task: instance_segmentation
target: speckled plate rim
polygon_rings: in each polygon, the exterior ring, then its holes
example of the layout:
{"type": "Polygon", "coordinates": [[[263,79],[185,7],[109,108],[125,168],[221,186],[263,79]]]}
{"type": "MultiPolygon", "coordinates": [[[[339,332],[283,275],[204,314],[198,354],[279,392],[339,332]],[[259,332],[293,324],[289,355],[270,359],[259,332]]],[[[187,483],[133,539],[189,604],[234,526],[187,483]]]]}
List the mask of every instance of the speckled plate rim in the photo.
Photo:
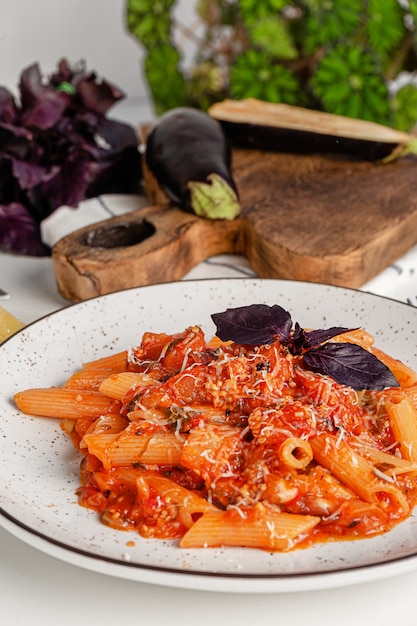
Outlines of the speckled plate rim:
{"type": "MultiPolygon", "coordinates": [[[[259,302],[277,303],[289,309],[295,319],[306,326],[361,325],[375,334],[378,345],[417,368],[417,342],[409,339],[417,330],[417,309],[397,301],[351,289],[321,284],[269,279],[237,278],[233,279],[207,279],[149,286],[117,292],[66,307],[31,324],[6,341],[0,348],[0,377],[7,378],[7,356],[15,358],[20,352],[22,361],[29,359],[36,371],[38,349],[44,347],[40,338],[44,331],[56,326],[64,336],[69,325],[68,336],[73,339],[75,329],[79,341],[89,333],[94,322],[96,336],[103,336],[102,345],[88,350],[88,358],[94,358],[112,346],[114,350],[125,346],[126,330],[121,331],[120,313],[125,303],[134,301],[142,311],[159,301],[161,305],[160,312],[139,325],[141,332],[151,328],[172,332],[183,329],[182,317],[186,317],[186,323],[201,323],[204,329],[210,313],[246,303],[259,302]],[[96,328],[104,321],[96,316],[111,314],[119,321],[114,328],[96,328]],[[170,307],[170,325],[158,326],[165,319],[167,302],[170,307]],[[172,303],[181,300],[179,309],[172,303]]],[[[101,551],[87,549],[74,541],[66,542],[38,524],[29,523],[26,514],[30,514],[30,503],[20,502],[22,508],[16,513],[12,500],[1,481],[0,498],[0,525],[16,537],[55,558],[92,571],[131,580],[181,588],[234,593],[270,593],[306,591],[338,587],[385,578],[411,571],[417,567],[417,521],[414,515],[391,533],[363,541],[333,543],[295,552],[297,559],[296,566],[287,557],[279,564],[280,555],[268,555],[278,566],[262,572],[263,552],[251,550],[222,549],[218,554],[218,562],[198,556],[206,551],[194,551],[193,560],[180,567],[175,560],[164,564],[143,560],[143,555],[126,560],[125,555],[115,558],[114,553],[106,553],[106,534],[101,551]],[[315,566],[330,554],[329,563],[323,570],[315,566]],[[364,546],[366,556],[359,556],[358,546],[364,546]],[[222,567],[228,561],[233,562],[234,568],[222,567]],[[309,563],[303,568],[300,564],[305,558],[309,563]],[[261,560],[261,569],[254,565],[261,560]],[[338,568],[338,559],[344,563],[338,568]],[[310,558],[313,549],[317,554],[310,558]]],[[[10,402],[10,390],[30,386],[16,381],[9,376],[4,393],[0,391],[0,409],[3,415],[9,415],[13,434],[20,436],[26,427],[23,420],[15,427],[16,412],[10,402]]],[[[78,505],[73,505],[71,516],[89,516],[86,523],[98,530],[103,525],[78,505]]],[[[49,419],[40,442],[32,441],[36,454],[45,453],[45,434],[52,433],[49,419]]],[[[52,513],[46,508],[47,522],[53,524],[65,506],[61,503],[52,513]]],[[[156,541],[158,553],[182,553],[179,549],[156,541]]],[[[0,454],[6,457],[10,439],[3,433],[0,454]]],[[[34,418],[23,418],[30,420],[36,435],[44,421],[34,418]]],[[[116,533],[118,538],[126,533],[106,529],[105,533],[116,533]]],[[[74,495],[69,486],[65,498],[70,499],[74,495]]],[[[70,358],[69,369],[78,365],[70,358]]],[[[47,484],[38,484],[37,489],[49,488],[47,484]]],[[[51,385],[56,381],[50,373],[51,385]]],[[[131,311],[124,320],[133,316],[131,311]]],[[[64,463],[64,472],[69,469],[64,463]]]]}

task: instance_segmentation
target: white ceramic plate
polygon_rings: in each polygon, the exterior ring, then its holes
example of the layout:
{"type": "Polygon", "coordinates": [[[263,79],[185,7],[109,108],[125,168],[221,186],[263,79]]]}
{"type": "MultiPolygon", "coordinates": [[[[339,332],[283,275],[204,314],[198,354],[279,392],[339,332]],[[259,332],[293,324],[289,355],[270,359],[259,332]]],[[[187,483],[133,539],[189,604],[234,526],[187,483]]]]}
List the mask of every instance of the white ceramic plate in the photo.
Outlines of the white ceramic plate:
{"type": "Polygon", "coordinates": [[[272,554],[257,550],[232,548],[180,550],[175,542],[142,539],[138,534],[111,530],[100,523],[96,514],[79,506],[74,494],[78,484],[79,457],[55,420],[22,416],[13,404],[13,393],[24,388],[60,384],[85,361],[138,344],[144,331],[177,332],[192,324],[200,324],[210,337],[214,329],[209,314],[231,307],[255,303],[281,304],[303,327],[362,326],[374,334],[378,345],[417,369],[417,309],[405,304],[353,290],[309,283],[256,279],[227,279],[219,280],[186,281],[122,291],[71,306],[46,317],[19,332],[0,347],[0,523],[5,529],[35,547],[57,558],[91,570],[131,580],[192,589],[233,592],[286,592],[328,588],[378,579],[417,568],[417,517],[413,516],[389,533],[372,539],[324,544],[285,554],[272,554]]]}

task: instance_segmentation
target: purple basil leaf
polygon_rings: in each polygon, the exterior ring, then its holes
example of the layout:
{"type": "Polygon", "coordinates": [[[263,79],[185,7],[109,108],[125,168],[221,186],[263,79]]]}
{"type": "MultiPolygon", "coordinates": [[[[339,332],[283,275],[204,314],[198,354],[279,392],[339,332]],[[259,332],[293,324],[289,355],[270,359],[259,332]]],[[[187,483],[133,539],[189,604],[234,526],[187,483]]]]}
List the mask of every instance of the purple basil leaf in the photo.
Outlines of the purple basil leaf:
{"type": "Polygon", "coordinates": [[[28,158],[30,152],[33,139],[33,133],[27,129],[17,126],[13,126],[12,124],[2,123],[0,117],[0,157],[5,156],[13,158],[24,159],[28,158]]]}
{"type": "Polygon", "coordinates": [[[228,309],[221,313],[213,314],[211,317],[217,328],[216,334],[221,340],[226,341],[230,340],[236,343],[255,345],[271,343],[279,337],[284,343],[288,343],[292,324],[291,315],[279,305],[270,306],[262,304],[254,304],[252,305],[228,309]]]}
{"type": "Polygon", "coordinates": [[[380,390],[391,387],[399,387],[398,383],[390,369],[386,366],[374,355],[357,345],[349,343],[338,343],[327,343],[311,349],[304,354],[304,362],[307,367],[316,372],[328,375],[335,379],[340,384],[349,386],[356,390],[380,390]]]}
{"type": "Polygon", "coordinates": [[[0,119],[7,123],[13,123],[16,121],[17,113],[17,108],[12,93],[8,89],[4,87],[0,87],[0,119]]]}
{"type": "Polygon", "coordinates": [[[98,114],[104,115],[113,106],[124,97],[123,92],[110,83],[104,80],[99,83],[96,80],[94,73],[80,81],[77,87],[77,94],[86,108],[91,110],[98,114]]]}
{"type": "Polygon", "coordinates": [[[0,248],[10,251],[33,256],[45,256],[50,254],[49,250],[41,242],[39,225],[38,224],[23,205],[17,203],[13,203],[9,205],[0,205],[0,248]]]}
{"type": "Polygon", "coordinates": [[[327,329],[321,329],[310,331],[304,331],[305,347],[308,348],[317,346],[325,342],[334,337],[349,331],[353,329],[345,327],[331,327],[327,329]]]}
{"type": "Polygon", "coordinates": [[[327,329],[320,329],[309,331],[307,331],[300,327],[298,323],[295,323],[294,332],[289,347],[290,351],[293,355],[300,354],[305,350],[318,346],[323,343],[334,337],[349,331],[351,329],[344,327],[331,327],[327,329]]]}
{"type": "Polygon", "coordinates": [[[18,181],[21,188],[24,189],[30,189],[44,182],[46,182],[55,176],[60,169],[57,165],[49,169],[35,163],[31,163],[14,159],[12,165],[13,174],[18,181]]]}
{"type": "Polygon", "coordinates": [[[50,84],[56,88],[57,88],[63,83],[68,83],[75,87],[86,75],[85,63],[81,62],[72,67],[69,63],[68,60],[64,58],[57,63],[57,70],[50,75],[50,84]]]}
{"type": "Polygon", "coordinates": [[[28,254],[43,254],[45,250],[39,236],[40,222],[61,205],[78,206],[84,199],[103,193],[139,193],[142,176],[140,156],[138,150],[138,139],[133,128],[115,120],[107,120],[105,114],[109,108],[123,97],[123,93],[116,87],[104,80],[99,80],[94,72],[87,73],[83,63],[73,67],[65,60],[61,60],[56,71],[46,79],[42,77],[39,65],[35,63],[22,71],[19,83],[20,98],[16,101],[6,87],[0,87],[0,165],[1,245],[7,249],[28,254]],[[22,207],[27,213],[21,215],[22,207]]]}
{"type": "Polygon", "coordinates": [[[19,87],[21,104],[22,110],[24,111],[33,107],[43,92],[45,88],[43,84],[40,68],[38,63],[34,63],[23,70],[20,77],[19,87]]]}
{"type": "Polygon", "coordinates": [[[66,93],[49,90],[44,90],[32,108],[28,109],[22,117],[22,123],[29,127],[36,127],[43,130],[46,130],[54,127],[62,117],[69,104],[69,97],[66,93]]]}
{"type": "Polygon", "coordinates": [[[96,130],[97,134],[108,144],[110,149],[114,151],[121,151],[130,147],[137,145],[137,139],[135,131],[131,126],[125,123],[103,117],[99,119],[96,130]]]}
{"type": "Polygon", "coordinates": [[[120,193],[121,187],[125,193],[136,194],[143,194],[143,190],[138,172],[141,172],[141,158],[137,148],[130,147],[124,150],[119,154],[117,159],[110,159],[107,163],[104,159],[92,166],[93,178],[86,191],[86,197],[93,197],[104,194],[115,194],[120,193]]]}
{"type": "MultiPolygon", "coordinates": [[[[32,131],[23,127],[15,125],[12,123],[8,123],[2,120],[0,115],[0,128],[4,135],[4,139],[10,141],[16,138],[24,139],[29,142],[33,140],[34,136],[32,131]]],[[[4,148],[4,144],[2,140],[1,145],[2,152],[4,148]]]]}
{"type": "Polygon", "coordinates": [[[304,330],[297,321],[294,326],[294,330],[289,342],[288,347],[291,354],[296,355],[301,354],[303,350],[305,343],[305,332],[304,330]]]}
{"type": "MultiPolygon", "coordinates": [[[[86,197],[86,191],[93,174],[94,163],[87,159],[84,154],[75,152],[67,155],[67,158],[62,160],[60,167],[55,170],[55,176],[45,179],[32,196],[32,189],[29,196],[36,205],[36,192],[48,200],[49,208],[47,211],[48,214],[64,204],[73,207],[77,207],[82,200],[86,197]]],[[[42,217],[46,217],[45,212],[42,217]]]]}

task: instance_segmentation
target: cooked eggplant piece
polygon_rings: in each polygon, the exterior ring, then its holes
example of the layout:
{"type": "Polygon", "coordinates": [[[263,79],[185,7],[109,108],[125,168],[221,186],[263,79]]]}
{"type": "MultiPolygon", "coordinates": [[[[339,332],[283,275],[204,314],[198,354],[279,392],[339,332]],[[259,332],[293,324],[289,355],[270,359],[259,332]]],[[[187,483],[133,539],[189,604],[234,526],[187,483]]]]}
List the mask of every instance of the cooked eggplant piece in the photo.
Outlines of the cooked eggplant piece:
{"type": "Polygon", "coordinates": [[[221,126],[218,122],[202,111],[186,107],[181,107],[169,111],[162,115],[151,130],[147,140],[145,152],[145,162],[161,187],[171,199],[183,209],[203,217],[213,219],[234,219],[240,212],[237,189],[231,173],[231,151],[221,126]]]}
{"type": "Polygon", "coordinates": [[[226,135],[234,146],[269,151],[310,154],[317,153],[332,153],[349,155],[365,160],[392,160],[410,153],[417,153],[417,138],[405,133],[377,123],[302,108],[289,105],[270,103],[250,98],[241,101],[226,100],[212,105],[208,111],[209,115],[221,123],[226,135]]]}

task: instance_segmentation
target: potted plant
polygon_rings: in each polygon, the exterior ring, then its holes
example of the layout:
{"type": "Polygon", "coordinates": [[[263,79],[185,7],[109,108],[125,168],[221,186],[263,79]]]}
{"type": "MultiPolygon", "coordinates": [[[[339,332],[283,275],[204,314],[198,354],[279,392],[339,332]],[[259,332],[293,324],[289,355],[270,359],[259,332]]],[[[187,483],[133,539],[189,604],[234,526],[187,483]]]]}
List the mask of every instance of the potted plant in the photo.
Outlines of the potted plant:
{"type": "Polygon", "coordinates": [[[145,51],[143,69],[157,115],[176,106],[192,106],[206,110],[212,103],[227,98],[239,99],[253,97],[272,102],[281,102],[377,122],[403,130],[411,130],[417,119],[417,86],[413,81],[417,60],[417,0],[262,0],[198,0],[195,5],[195,23],[190,29],[176,19],[176,0],[126,0],[126,26],[145,51]]]}

